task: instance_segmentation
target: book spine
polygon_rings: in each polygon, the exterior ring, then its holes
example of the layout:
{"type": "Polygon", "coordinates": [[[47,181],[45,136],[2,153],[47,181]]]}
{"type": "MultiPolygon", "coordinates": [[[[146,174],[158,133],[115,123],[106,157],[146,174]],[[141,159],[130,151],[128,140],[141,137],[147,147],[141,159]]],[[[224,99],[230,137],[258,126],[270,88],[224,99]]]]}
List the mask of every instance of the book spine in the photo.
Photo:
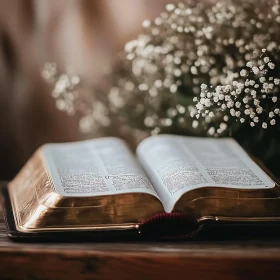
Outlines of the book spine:
{"type": "Polygon", "coordinates": [[[189,215],[182,212],[177,212],[167,213],[163,212],[155,215],[145,220],[140,224],[139,229],[140,233],[151,238],[160,239],[169,239],[186,238],[191,237],[197,233],[201,228],[198,223],[196,219],[189,215]]]}

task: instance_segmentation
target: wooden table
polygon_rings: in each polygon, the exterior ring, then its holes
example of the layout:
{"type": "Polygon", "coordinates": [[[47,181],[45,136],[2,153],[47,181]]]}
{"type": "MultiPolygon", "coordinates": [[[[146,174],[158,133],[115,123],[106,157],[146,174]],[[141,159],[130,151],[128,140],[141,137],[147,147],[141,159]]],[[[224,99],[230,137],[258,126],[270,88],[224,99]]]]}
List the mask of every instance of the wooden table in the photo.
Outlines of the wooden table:
{"type": "Polygon", "coordinates": [[[191,241],[167,243],[162,242],[140,243],[135,242],[125,243],[28,243],[17,243],[9,240],[6,236],[5,227],[1,213],[0,214],[0,279],[123,279],[212,279],[263,279],[275,275],[273,279],[280,279],[280,236],[272,239],[238,240],[229,240],[223,241],[211,240],[191,241]]]}

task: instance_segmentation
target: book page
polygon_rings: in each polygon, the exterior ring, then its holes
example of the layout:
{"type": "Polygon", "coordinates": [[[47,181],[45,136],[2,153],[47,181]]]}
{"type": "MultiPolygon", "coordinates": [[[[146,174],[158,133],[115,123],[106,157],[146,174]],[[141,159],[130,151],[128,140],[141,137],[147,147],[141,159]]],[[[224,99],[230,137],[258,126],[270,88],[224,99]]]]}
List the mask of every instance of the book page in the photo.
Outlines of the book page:
{"type": "Polygon", "coordinates": [[[247,154],[239,145],[236,141],[230,138],[223,138],[219,139],[190,137],[166,135],[160,135],[147,138],[138,146],[137,154],[144,168],[148,174],[164,206],[166,212],[170,212],[179,198],[186,192],[197,188],[206,187],[220,187],[242,189],[254,189],[271,188],[276,185],[247,154]]]}
{"type": "Polygon", "coordinates": [[[90,196],[111,195],[125,193],[146,193],[151,194],[157,197],[157,195],[148,179],[133,154],[122,140],[115,138],[101,138],[97,139],[70,143],[56,144],[48,144],[42,147],[42,151],[45,161],[46,166],[51,176],[55,190],[59,194],[63,196],[68,196],[83,197],[90,196]]]}

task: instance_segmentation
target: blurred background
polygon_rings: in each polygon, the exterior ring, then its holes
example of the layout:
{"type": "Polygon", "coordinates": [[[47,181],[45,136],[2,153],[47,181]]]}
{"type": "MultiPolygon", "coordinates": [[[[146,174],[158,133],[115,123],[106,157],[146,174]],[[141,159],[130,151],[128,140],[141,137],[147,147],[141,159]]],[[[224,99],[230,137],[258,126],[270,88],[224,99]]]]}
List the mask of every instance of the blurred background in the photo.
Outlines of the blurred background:
{"type": "Polygon", "coordinates": [[[56,61],[60,67],[70,66],[96,86],[101,77],[103,69],[111,67],[117,53],[122,50],[125,43],[137,36],[141,29],[143,20],[154,17],[162,11],[167,2],[174,2],[176,1],[158,0],[154,1],[146,0],[65,0],[48,1],[28,0],[0,0],[0,158],[0,180],[9,180],[15,175],[37,147],[47,142],[75,141],[83,138],[78,129],[78,117],[70,117],[54,108],[55,102],[50,94],[50,89],[41,78],[40,71],[46,61],[56,61]]]}

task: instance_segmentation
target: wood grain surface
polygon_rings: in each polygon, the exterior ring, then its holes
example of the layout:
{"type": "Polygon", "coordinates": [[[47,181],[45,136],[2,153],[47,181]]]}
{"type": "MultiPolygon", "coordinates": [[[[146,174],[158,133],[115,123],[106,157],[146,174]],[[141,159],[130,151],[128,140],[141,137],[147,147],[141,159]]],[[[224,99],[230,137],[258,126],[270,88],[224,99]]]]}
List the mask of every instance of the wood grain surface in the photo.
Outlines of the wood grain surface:
{"type": "Polygon", "coordinates": [[[0,279],[171,279],[255,279],[264,279],[273,274],[278,277],[280,273],[280,238],[274,238],[243,240],[210,240],[175,242],[160,242],[98,243],[17,243],[7,239],[2,214],[0,212],[0,279]]]}

